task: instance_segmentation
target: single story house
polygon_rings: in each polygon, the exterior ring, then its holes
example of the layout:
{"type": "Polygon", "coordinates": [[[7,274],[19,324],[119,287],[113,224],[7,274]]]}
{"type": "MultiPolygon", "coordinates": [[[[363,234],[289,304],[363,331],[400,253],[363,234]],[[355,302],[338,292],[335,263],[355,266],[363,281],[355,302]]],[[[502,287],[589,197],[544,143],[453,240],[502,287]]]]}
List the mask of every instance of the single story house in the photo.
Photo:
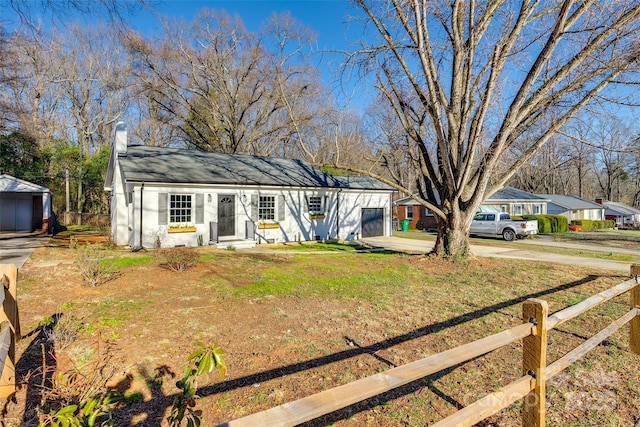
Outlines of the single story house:
{"type": "Polygon", "coordinates": [[[598,197],[595,202],[602,204],[605,209],[605,219],[614,220],[617,228],[627,228],[636,229],[640,228],[640,209],[618,202],[605,201],[598,197]]]}
{"type": "MultiPolygon", "coordinates": [[[[503,212],[508,213],[513,216],[528,214],[547,214],[547,199],[541,196],[511,187],[505,187],[491,195],[481,206],[479,212],[503,212]]],[[[409,228],[423,230],[435,230],[437,226],[433,214],[427,209],[410,197],[404,197],[393,202],[397,207],[397,213],[398,221],[409,220],[409,228]]]]}
{"type": "Polygon", "coordinates": [[[548,199],[547,206],[547,214],[563,215],[568,219],[569,223],[573,220],[605,220],[605,206],[592,201],[581,198],[577,196],[567,195],[540,194],[540,196],[548,199]]]}
{"type": "Polygon", "coordinates": [[[46,188],[30,182],[16,178],[2,173],[0,177],[0,233],[28,233],[40,231],[44,234],[49,234],[52,230],[51,192],[46,188]]]}
{"type": "Polygon", "coordinates": [[[245,247],[260,243],[320,240],[333,238],[355,240],[364,237],[391,235],[392,197],[393,189],[375,179],[359,176],[336,176],[328,174],[301,160],[275,158],[150,146],[128,146],[126,126],[120,122],[116,125],[104,190],[111,192],[111,230],[114,243],[134,248],[188,246],[215,244],[221,247],[245,247]]]}

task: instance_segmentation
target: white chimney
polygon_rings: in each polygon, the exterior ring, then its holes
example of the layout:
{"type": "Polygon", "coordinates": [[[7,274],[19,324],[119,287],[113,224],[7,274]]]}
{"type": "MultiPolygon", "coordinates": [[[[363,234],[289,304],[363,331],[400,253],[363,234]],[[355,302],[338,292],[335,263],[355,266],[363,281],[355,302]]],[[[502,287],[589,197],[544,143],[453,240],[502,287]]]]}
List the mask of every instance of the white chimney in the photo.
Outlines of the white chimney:
{"type": "Polygon", "coordinates": [[[114,147],[117,154],[126,154],[127,150],[127,128],[125,122],[118,122],[115,127],[114,136],[114,147]]]}

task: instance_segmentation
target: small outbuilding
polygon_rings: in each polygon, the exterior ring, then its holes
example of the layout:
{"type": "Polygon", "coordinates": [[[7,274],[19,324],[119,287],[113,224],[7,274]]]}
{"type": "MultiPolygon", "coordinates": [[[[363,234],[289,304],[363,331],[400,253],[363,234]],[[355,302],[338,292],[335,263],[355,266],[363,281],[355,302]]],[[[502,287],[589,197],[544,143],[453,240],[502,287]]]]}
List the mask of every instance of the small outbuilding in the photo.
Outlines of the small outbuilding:
{"type": "Polygon", "coordinates": [[[44,234],[49,234],[52,230],[51,192],[46,188],[38,185],[3,173],[0,177],[0,233],[28,233],[40,231],[44,234]]]}

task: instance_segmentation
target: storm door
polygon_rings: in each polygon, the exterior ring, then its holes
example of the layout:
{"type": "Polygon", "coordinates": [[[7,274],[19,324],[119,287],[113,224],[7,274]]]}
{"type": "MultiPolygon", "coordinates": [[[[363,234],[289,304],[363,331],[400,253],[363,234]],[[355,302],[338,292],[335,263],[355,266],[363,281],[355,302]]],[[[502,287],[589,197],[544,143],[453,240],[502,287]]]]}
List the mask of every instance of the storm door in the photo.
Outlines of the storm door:
{"type": "Polygon", "coordinates": [[[220,237],[229,236],[235,236],[235,195],[218,195],[218,234],[220,237]]]}

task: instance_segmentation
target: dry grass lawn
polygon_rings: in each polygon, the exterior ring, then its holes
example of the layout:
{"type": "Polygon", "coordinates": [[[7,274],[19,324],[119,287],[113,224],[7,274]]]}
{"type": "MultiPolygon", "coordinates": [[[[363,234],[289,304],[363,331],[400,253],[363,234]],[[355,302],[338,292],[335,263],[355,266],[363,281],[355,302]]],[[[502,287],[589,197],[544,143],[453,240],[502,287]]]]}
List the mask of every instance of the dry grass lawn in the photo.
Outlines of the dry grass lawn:
{"type": "MultiPolygon", "coordinates": [[[[41,401],[42,361],[46,359],[47,371],[95,370],[95,360],[106,360],[114,372],[109,384],[132,397],[115,411],[116,426],[164,426],[178,377],[182,375],[186,358],[199,340],[220,345],[226,351],[227,377],[201,380],[198,406],[204,411],[205,425],[214,425],[281,404],[463,344],[521,323],[521,302],[532,297],[547,300],[552,313],[628,279],[608,272],[529,262],[477,258],[463,263],[392,253],[360,253],[341,251],[329,254],[284,251],[258,253],[198,248],[199,260],[195,268],[179,273],[160,268],[153,252],[104,251],[106,262],[118,273],[114,280],[94,288],[83,285],[76,262],[78,249],[48,247],[38,249],[20,272],[18,299],[24,339],[18,344],[18,369],[22,385],[15,402],[8,404],[5,425],[37,425],[38,412],[52,403],[41,401]],[[51,341],[52,319],[78,333],[59,331],[51,341]]],[[[521,344],[516,344],[307,424],[311,426],[418,426],[430,424],[520,376],[521,344]]],[[[548,426],[633,426],[640,418],[640,356],[628,352],[628,325],[567,371],[554,378],[547,391],[548,426]]],[[[628,310],[627,294],[550,333],[548,362],[555,360],[628,310]]],[[[481,424],[496,426],[520,426],[517,404],[481,424]]]]}

